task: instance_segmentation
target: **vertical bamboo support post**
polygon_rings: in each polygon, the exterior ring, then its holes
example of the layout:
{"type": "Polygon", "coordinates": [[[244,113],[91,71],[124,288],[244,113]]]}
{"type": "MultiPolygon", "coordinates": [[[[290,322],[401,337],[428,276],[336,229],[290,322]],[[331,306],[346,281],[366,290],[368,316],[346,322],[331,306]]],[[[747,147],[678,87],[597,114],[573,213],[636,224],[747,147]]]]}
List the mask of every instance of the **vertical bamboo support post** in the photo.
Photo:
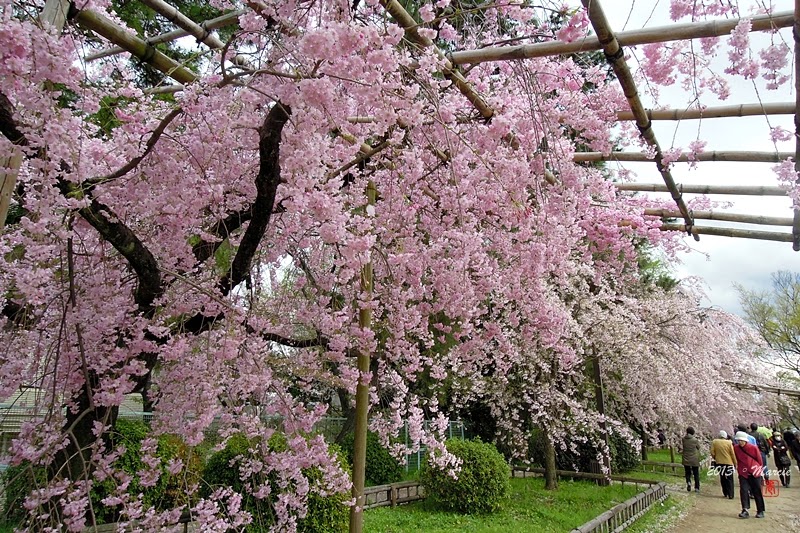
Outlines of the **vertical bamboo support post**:
{"type": "MultiPolygon", "coordinates": [[[[7,157],[0,157],[0,230],[5,226],[11,199],[21,165],[23,155],[20,147],[15,147],[7,157]]],[[[40,17],[40,22],[53,26],[59,35],[63,29],[69,5],[69,0],[47,0],[44,8],[40,17]]]]}
{"type": "MultiPolygon", "coordinates": [[[[364,490],[365,480],[366,446],[369,408],[369,394],[370,354],[362,349],[357,356],[357,364],[359,375],[356,393],[353,468],[353,487],[352,492],[355,502],[350,511],[349,533],[361,533],[363,529],[363,509],[365,502],[364,490]]],[[[369,301],[373,288],[373,270],[371,259],[362,267],[360,283],[361,297],[369,301]]],[[[359,310],[359,325],[362,330],[371,328],[372,312],[369,306],[362,306],[359,310]]],[[[367,198],[367,208],[375,205],[377,195],[375,184],[371,180],[367,186],[366,192],[367,198]]]]}
{"type": "MultiPolygon", "coordinates": [[[[800,54],[800,0],[795,0],[793,33],[794,41],[795,63],[795,86],[796,102],[795,119],[794,117],[796,145],[795,162],[794,168],[796,172],[800,170],[800,161],[797,160],[800,153],[800,54]]],[[[800,251],[800,208],[795,207],[794,213],[792,237],[793,247],[793,251],[800,251]]]]}

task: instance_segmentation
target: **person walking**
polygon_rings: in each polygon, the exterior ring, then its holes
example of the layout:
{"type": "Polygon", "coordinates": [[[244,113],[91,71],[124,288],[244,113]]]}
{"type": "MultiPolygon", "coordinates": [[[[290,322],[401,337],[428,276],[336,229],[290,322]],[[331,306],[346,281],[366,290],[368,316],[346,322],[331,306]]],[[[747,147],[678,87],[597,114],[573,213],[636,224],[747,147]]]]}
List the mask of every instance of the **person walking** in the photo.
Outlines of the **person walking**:
{"type": "Polygon", "coordinates": [[[686,428],[686,433],[682,441],[682,461],[685,471],[685,477],[687,485],[687,491],[691,493],[692,487],[692,475],[694,478],[694,486],[695,492],[700,492],[699,468],[700,464],[700,445],[698,440],[695,436],[695,430],[692,426],[686,428]]]}
{"type": "Polygon", "coordinates": [[[748,434],[740,430],[734,437],[738,444],[734,448],[737,464],[737,468],[740,490],[740,499],[742,510],[738,517],[743,518],[749,518],[750,493],[756,501],[756,518],[763,518],[765,514],[765,505],[762,490],[762,474],[764,467],[760,451],[757,446],[749,443],[748,434]]]}
{"type": "Polygon", "coordinates": [[[757,446],[762,456],[762,464],[764,468],[763,480],[769,481],[769,472],[767,468],[767,458],[771,452],[771,448],[765,436],[758,430],[759,426],[755,423],[750,423],[750,430],[749,434],[756,439],[757,446]]]}
{"type": "Polygon", "coordinates": [[[784,439],[790,452],[790,456],[798,463],[797,466],[798,470],[800,470],[800,438],[792,431],[787,429],[784,433],[784,439]]]}
{"type": "Polygon", "coordinates": [[[734,448],[732,443],[728,438],[728,433],[723,430],[719,431],[719,437],[714,439],[711,444],[710,453],[716,470],[719,474],[723,496],[729,499],[734,499],[734,474],[737,464],[734,448]]]}
{"type": "Polygon", "coordinates": [[[789,448],[779,432],[776,430],[773,434],[772,443],[773,456],[775,464],[781,483],[783,487],[788,487],[790,483],[791,471],[791,459],[789,456],[789,448]]]}

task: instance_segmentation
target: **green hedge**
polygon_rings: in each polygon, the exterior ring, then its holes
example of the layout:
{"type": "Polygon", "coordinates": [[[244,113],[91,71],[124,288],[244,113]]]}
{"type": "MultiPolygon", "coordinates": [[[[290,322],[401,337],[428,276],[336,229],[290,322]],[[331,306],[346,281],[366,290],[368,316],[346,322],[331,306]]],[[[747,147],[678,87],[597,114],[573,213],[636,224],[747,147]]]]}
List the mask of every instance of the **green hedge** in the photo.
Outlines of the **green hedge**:
{"type": "Polygon", "coordinates": [[[490,513],[498,510],[510,491],[510,468],[503,457],[492,444],[458,439],[453,439],[446,442],[447,450],[462,460],[461,469],[456,480],[447,472],[432,467],[428,464],[421,470],[420,479],[429,497],[442,508],[466,514],[477,514],[490,513]]]}
{"type": "Polygon", "coordinates": [[[14,524],[21,523],[28,515],[27,510],[23,507],[23,503],[27,496],[37,487],[45,487],[47,480],[46,468],[39,466],[34,466],[26,461],[19,465],[11,466],[6,470],[3,476],[3,483],[5,491],[5,501],[2,521],[14,524]]]}
{"type": "MultiPolygon", "coordinates": [[[[584,472],[591,472],[591,462],[597,460],[597,449],[591,442],[578,442],[576,451],[565,449],[556,449],[556,465],[559,470],[576,470],[584,472]]],[[[617,473],[627,472],[640,466],[641,458],[639,451],[620,435],[612,433],[609,440],[612,464],[611,463],[612,472],[617,473]]],[[[532,432],[529,441],[529,460],[534,464],[540,467],[544,467],[544,441],[541,435],[541,431],[537,429],[532,432]]]]}
{"type": "MultiPolygon", "coordinates": [[[[367,485],[380,485],[387,484],[403,480],[404,469],[400,464],[380,442],[377,434],[370,432],[367,435],[365,477],[367,485]]],[[[354,445],[354,435],[351,433],[342,439],[341,446],[347,456],[347,460],[352,468],[353,463],[354,445]]]]}

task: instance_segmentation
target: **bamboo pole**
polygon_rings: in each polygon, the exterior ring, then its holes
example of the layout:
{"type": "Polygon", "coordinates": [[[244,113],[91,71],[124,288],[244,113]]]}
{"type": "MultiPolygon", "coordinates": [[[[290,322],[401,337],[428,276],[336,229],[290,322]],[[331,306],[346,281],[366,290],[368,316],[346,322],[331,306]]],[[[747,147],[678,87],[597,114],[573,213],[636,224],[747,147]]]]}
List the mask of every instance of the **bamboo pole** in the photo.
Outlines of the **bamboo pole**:
{"type": "MultiPolygon", "coordinates": [[[[795,114],[796,102],[782,102],[780,103],[761,103],[706,107],[702,109],[691,108],[687,109],[646,109],[646,115],[651,120],[670,120],[675,121],[691,119],[722,118],[752,116],[795,114]]],[[[636,119],[631,111],[617,111],[617,119],[627,121],[636,119]]]]}
{"type": "MultiPolygon", "coordinates": [[[[794,29],[793,33],[794,39],[795,71],[795,80],[796,110],[794,120],[795,126],[796,150],[796,154],[800,154],[800,50],[800,0],[795,0],[794,17],[794,29]]],[[[793,235],[792,245],[794,251],[800,251],[800,206],[795,206],[793,227],[792,231],[793,235]]],[[[796,173],[800,171],[800,162],[796,156],[795,161],[794,169],[796,173]]],[[[799,177],[796,182],[800,182],[799,177]]]]}
{"type": "MultiPolygon", "coordinates": [[[[690,152],[683,152],[675,162],[767,162],[778,163],[794,156],[795,152],[761,152],[739,151],[711,151],[694,154],[690,152]]],[[[600,152],[578,152],[573,155],[573,162],[617,161],[626,162],[653,162],[653,158],[647,154],[639,152],[613,152],[607,155],[600,152]]]]}
{"type": "MultiPolygon", "coordinates": [[[[204,31],[208,32],[230,25],[237,24],[239,16],[249,11],[241,9],[226,14],[203,22],[197,25],[204,31]]],[[[185,29],[181,28],[152,37],[144,40],[146,43],[151,45],[169,42],[191,35],[191,33],[185,29]]],[[[90,62],[95,60],[125,52],[127,50],[120,47],[111,47],[85,57],[85,61],[90,62]]]]}
{"type": "MultiPolygon", "coordinates": [[[[695,225],[690,228],[692,233],[708,235],[761,240],[777,241],[782,242],[792,242],[793,236],[791,233],[750,230],[704,226],[697,226],[695,225]]],[[[665,223],[659,228],[664,231],[675,231],[688,232],[689,228],[683,224],[677,224],[665,223]]]]}
{"type": "Polygon", "coordinates": [[[0,229],[2,229],[5,225],[10,205],[10,200],[16,185],[17,178],[22,161],[22,151],[20,147],[14,146],[11,153],[8,157],[0,157],[0,229]]]}
{"type": "MultiPolygon", "coordinates": [[[[723,106],[713,106],[700,109],[693,108],[685,109],[646,109],[647,117],[651,120],[668,120],[675,121],[695,119],[743,117],[748,116],[781,115],[795,115],[796,102],[782,102],[780,103],[764,103],[742,104],[723,106]]],[[[350,123],[370,123],[376,121],[375,117],[369,116],[354,116],[347,119],[350,123]]],[[[636,120],[631,110],[616,111],[617,120],[624,121],[636,120]]]]}
{"type": "MultiPolygon", "coordinates": [[[[786,190],[776,186],[737,186],[715,185],[697,185],[677,184],[678,189],[681,193],[700,194],[716,194],[731,195],[754,196],[786,196],[786,190]]],[[[667,187],[663,184],[623,183],[616,183],[614,184],[618,191],[655,192],[670,192],[667,187]]]]}
{"type": "Polygon", "coordinates": [[[139,0],[144,4],[163,16],[168,20],[192,36],[198,41],[214,49],[221,49],[225,44],[218,38],[186,16],[181,13],[178,9],[162,0],[139,0]]]}
{"type": "Polygon", "coordinates": [[[98,34],[115,44],[123,48],[142,61],[150,65],[181,83],[186,84],[196,80],[196,75],[191,71],[172,59],[157,50],[151,45],[137,37],[132,35],[116,24],[99,13],[87,10],[80,10],[75,14],[74,19],[79,25],[98,34]]]}
{"type": "Polygon", "coordinates": [[[405,37],[412,43],[422,48],[432,48],[443,64],[443,74],[454,83],[459,90],[473,105],[485,119],[491,118],[495,111],[486,103],[481,95],[476,91],[456,68],[448,57],[436,46],[432,40],[419,34],[417,21],[413,18],[397,0],[381,0],[381,4],[392,17],[405,31],[405,37]]]}
{"type": "MultiPolygon", "coordinates": [[[[20,146],[14,146],[8,155],[0,158],[0,230],[5,226],[10,205],[11,197],[16,186],[17,179],[22,162],[23,154],[20,146]]],[[[52,25],[56,34],[60,35],[63,30],[70,4],[69,0],[47,0],[39,18],[40,23],[52,25]]]]}
{"type": "Polygon", "coordinates": [[[731,381],[725,381],[725,383],[734,387],[739,390],[748,390],[758,392],[768,392],[789,397],[800,398],[800,391],[792,389],[784,389],[776,387],[764,385],[756,385],[731,381]]]}
{"type": "Polygon", "coordinates": [[[61,34],[66,21],[69,10],[70,0],[47,0],[39,18],[40,22],[51,24],[55,29],[57,34],[61,34]]]}
{"type": "MultiPolygon", "coordinates": [[[[684,152],[671,162],[702,162],[717,161],[772,162],[781,161],[780,156],[793,157],[793,152],[745,152],[723,151],[713,151],[700,153],[684,152]]],[[[613,152],[609,153],[597,152],[576,152],[573,156],[573,161],[577,163],[607,161],[652,163],[655,159],[651,155],[640,152],[613,152]]]]}
{"type": "MultiPolygon", "coordinates": [[[[583,39],[569,43],[559,41],[513,46],[488,47],[480,49],[454,52],[448,55],[454,65],[473,64],[495,61],[520,60],[529,58],[578,53],[603,49],[602,39],[595,36],[588,36],[583,39]]],[[[694,22],[620,32],[616,39],[620,46],[633,46],[650,43],[675,41],[728,35],[736,26],[741,19],[725,19],[700,23],[694,22]]],[[[793,16],[792,11],[782,11],[769,15],[758,15],[750,18],[752,23],[751,31],[765,31],[793,26],[793,16]]]]}
{"type": "MultiPolygon", "coordinates": [[[[163,0],[141,0],[141,1],[166,18],[195,37],[198,42],[201,42],[214,50],[221,50],[225,47],[225,43],[205,29],[183,14],[176,8],[167,3],[163,0]]],[[[247,60],[244,56],[236,55],[229,59],[233,64],[249,68],[250,66],[247,60]]]]}
{"type": "MultiPolygon", "coordinates": [[[[693,223],[692,218],[677,188],[670,171],[662,162],[663,154],[645,110],[639,98],[634,80],[624,57],[624,52],[614,34],[610,29],[608,22],[599,1],[595,0],[581,0],[587,10],[589,18],[608,61],[621,85],[632,112],[636,119],[637,126],[643,138],[655,151],[654,160],[671,195],[681,213],[686,225],[690,230],[693,223]]],[[[695,240],[700,238],[694,234],[695,240]]]]}
{"type": "MultiPolygon", "coordinates": [[[[359,372],[356,393],[353,464],[353,483],[352,494],[355,501],[350,510],[349,533],[361,533],[363,529],[363,509],[366,502],[364,493],[365,479],[366,447],[369,407],[370,355],[365,349],[359,351],[357,358],[357,366],[359,372]]],[[[368,301],[371,297],[373,288],[373,270],[371,260],[362,267],[360,285],[362,296],[365,301],[359,309],[359,327],[367,331],[371,327],[372,313],[368,301]]],[[[367,209],[375,205],[377,196],[375,184],[371,181],[367,184],[367,209]]]]}
{"type": "MultiPolygon", "coordinates": [[[[703,211],[694,210],[692,213],[694,219],[713,220],[763,225],[784,226],[791,227],[793,223],[792,217],[775,217],[724,212],[707,210],[703,211]]],[[[680,212],[673,210],[648,208],[644,210],[644,214],[650,216],[657,216],[663,218],[676,218],[680,216],[680,212]]]]}

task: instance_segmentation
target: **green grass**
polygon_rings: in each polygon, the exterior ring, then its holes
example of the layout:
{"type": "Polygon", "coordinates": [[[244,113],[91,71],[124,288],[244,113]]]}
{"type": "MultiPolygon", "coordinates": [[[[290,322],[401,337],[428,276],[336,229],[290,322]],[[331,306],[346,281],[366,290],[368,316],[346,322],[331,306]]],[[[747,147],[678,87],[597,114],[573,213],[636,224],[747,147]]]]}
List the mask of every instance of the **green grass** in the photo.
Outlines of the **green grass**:
{"type": "Polygon", "coordinates": [[[364,530],[373,533],[452,533],[465,531],[480,533],[528,533],[533,531],[544,533],[567,532],[588,521],[617,504],[629,499],[641,490],[630,484],[621,485],[616,483],[608,487],[599,487],[592,482],[560,480],[558,491],[544,491],[544,478],[511,478],[511,494],[501,511],[488,515],[462,515],[438,510],[426,501],[396,507],[367,510],[364,514],[364,530]]]}
{"type": "MultiPolygon", "coordinates": [[[[647,453],[649,461],[666,462],[670,462],[671,458],[669,449],[661,449],[657,450],[649,451],[647,453]]],[[[682,455],[676,450],[674,452],[674,462],[681,463],[682,459],[682,455]]]]}

